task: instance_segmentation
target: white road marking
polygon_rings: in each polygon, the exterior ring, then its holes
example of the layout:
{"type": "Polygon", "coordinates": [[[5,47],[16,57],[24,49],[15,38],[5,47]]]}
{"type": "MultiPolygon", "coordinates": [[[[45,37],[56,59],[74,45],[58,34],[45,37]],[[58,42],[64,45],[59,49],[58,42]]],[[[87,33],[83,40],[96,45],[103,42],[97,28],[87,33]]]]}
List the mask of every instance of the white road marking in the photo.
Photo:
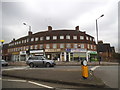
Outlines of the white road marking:
{"type": "Polygon", "coordinates": [[[6,71],[13,70],[18,70],[27,69],[29,67],[16,67],[14,68],[2,69],[2,71],[6,71]]]}
{"type": "Polygon", "coordinates": [[[89,70],[93,71],[97,68],[101,66],[96,66],[94,67],[93,67],[89,70]]]}
{"type": "Polygon", "coordinates": [[[1,79],[4,81],[8,81],[19,82],[28,82],[25,80],[18,80],[6,79],[1,79]]]}
{"type": "Polygon", "coordinates": [[[52,89],[54,88],[46,85],[45,85],[34,82],[30,81],[27,82],[34,84],[35,85],[41,86],[47,88],[51,88],[52,89]]]}
{"type": "Polygon", "coordinates": [[[51,89],[54,89],[54,87],[49,86],[38,83],[32,81],[22,80],[18,80],[8,79],[4,79],[0,78],[0,80],[7,81],[17,82],[21,82],[26,83],[26,82],[32,84],[43,87],[51,89]]]}

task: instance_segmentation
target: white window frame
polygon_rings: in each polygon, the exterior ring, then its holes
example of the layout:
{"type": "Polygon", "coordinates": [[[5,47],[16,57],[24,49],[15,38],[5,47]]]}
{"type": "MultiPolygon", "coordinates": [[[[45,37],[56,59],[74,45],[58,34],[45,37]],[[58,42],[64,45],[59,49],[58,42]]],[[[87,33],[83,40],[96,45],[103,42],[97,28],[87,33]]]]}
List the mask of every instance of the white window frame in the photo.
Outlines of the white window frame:
{"type": "Polygon", "coordinates": [[[80,40],[84,40],[84,36],[80,36],[80,40]]]}
{"type": "Polygon", "coordinates": [[[88,36],[86,36],[86,40],[89,40],[88,36]]]}
{"type": "Polygon", "coordinates": [[[77,40],[77,36],[73,36],[73,39],[76,40],[77,40]]]}
{"type": "Polygon", "coordinates": [[[43,41],[44,37],[40,37],[40,41],[43,41]]]}
{"type": "Polygon", "coordinates": [[[80,48],[84,48],[84,44],[79,45],[82,47],[80,48]]]}
{"type": "Polygon", "coordinates": [[[78,44],[74,44],[73,48],[74,46],[74,48],[78,48],[78,44]]]}
{"type": "Polygon", "coordinates": [[[46,49],[49,49],[50,48],[50,44],[46,44],[46,49]]]}
{"type": "Polygon", "coordinates": [[[60,35],[60,39],[64,39],[64,38],[63,34],[61,37],[60,35]]]}
{"type": "Polygon", "coordinates": [[[34,40],[34,38],[31,38],[32,43],[34,40]]]}
{"type": "Polygon", "coordinates": [[[71,48],[71,44],[67,43],[69,44],[66,44],[66,48],[71,48]]]}
{"type": "Polygon", "coordinates": [[[53,40],[57,40],[57,36],[53,36],[53,40]]]}
{"type": "Polygon", "coordinates": [[[41,46],[38,48],[43,49],[44,48],[43,44],[38,45],[41,46]]]}
{"type": "Polygon", "coordinates": [[[60,48],[64,48],[66,46],[64,44],[60,44],[60,48]]]}
{"type": "Polygon", "coordinates": [[[70,35],[66,35],[66,39],[70,39],[70,35]]]}
{"type": "Polygon", "coordinates": [[[35,41],[38,41],[39,38],[37,37],[36,36],[35,41]]]}
{"type": "Polygon", "coordinates": [[[50,36],[46,36],[46,40],[50,40],[50,36]]]}
{"type": "Polygon", "coordinates": [[[56,49],[57,48],[57,44],[53,44],[53,49],[56,49]]]}

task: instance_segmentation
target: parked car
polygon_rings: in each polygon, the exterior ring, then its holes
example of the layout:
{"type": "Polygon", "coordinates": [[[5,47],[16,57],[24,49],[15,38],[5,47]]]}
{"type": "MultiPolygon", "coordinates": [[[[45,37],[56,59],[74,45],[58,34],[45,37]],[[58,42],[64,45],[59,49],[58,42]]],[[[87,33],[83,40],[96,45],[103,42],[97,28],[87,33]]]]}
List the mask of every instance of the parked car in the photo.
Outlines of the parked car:
{"type": "Polygon", "coordinates": [[[50,67],[54,67],[56,65],[54,61],[55,60],[49,60],[47,59],[43,56],[31,56],[33,57],[28,57],[27,61],[26,59],[26,64],[30,66],[30,67],[41,66],[50,67]]]}
{"type": "Polygon", "coordinates": [[[2,59],[1,61],[0,59],[0,64],[3,66],[8,66],[8,62],[6,62],[6,61],[2,59]]]}

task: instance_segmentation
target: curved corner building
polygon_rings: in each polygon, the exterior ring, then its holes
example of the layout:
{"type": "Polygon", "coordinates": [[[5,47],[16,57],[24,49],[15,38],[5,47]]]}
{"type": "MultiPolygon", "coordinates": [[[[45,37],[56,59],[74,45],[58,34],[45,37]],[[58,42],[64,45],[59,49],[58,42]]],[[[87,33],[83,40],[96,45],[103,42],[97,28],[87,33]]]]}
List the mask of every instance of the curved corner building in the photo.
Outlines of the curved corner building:
{"type": "Polygon", "coordinates": [[[48,26],[48,31],[39,32],[34,34],[30,31],[29,31],[27,36],[17,39],[18,40],[13,39],[9,44],[8,52],[10,57],[11,57],[11,60],[18,61],[25,61],[28,56],[31,55],[44,55],[49,59],[53,59],[63,61],[68,61],[81,60],[85,60],[83,59],[89,60],[90,57],[93,57],[94,59],[96,52],[96,45],[94,37],[93,37],[89,35],[85,33],[87,32],[83,32],[79,30],[79,26],[76,27],[75,30],[52,30],[52,27],[50,26],[48,26]]]}

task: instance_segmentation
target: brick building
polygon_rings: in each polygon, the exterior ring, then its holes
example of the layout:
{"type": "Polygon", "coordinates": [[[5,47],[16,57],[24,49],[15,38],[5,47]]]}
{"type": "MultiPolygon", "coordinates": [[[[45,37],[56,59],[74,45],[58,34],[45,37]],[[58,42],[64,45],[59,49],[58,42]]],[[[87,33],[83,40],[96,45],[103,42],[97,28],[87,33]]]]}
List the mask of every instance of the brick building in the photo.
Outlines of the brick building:
{"type": "Polygon", "coordinates": [[[7,52],[10,60],[19,61],[25,61],[28,56],[31,55],[44,55],[49,59],[55,59],[59,60],[64,61],[80,60],[87,59],[87,61],[90,57],[91,55],[94,59],[95,58],[97,53],[96,52],[96,45],[94,37],[93,37],[89,35],[85,33],[87,32],[83,32],[79,30],[79,26],[75,27],[75,30],[53,30],[51,26],[48,26],[48,30],[47,31],[39,32],[33,34],[32,31],[29,31],[27,36],[23,37],[20,38],[16,40],[14,38],[8,45],[8,50],[7,52]]]}
{"type": "Polygon", "coordinates": [[[115,48],[110,46],[110,43],[103,43],[103,41],[99,41],[98,44],[98,51],[101,57],[105,60],[106,59],[107,60],[113,57],[113,55],[115,52],[115,48]]]}

